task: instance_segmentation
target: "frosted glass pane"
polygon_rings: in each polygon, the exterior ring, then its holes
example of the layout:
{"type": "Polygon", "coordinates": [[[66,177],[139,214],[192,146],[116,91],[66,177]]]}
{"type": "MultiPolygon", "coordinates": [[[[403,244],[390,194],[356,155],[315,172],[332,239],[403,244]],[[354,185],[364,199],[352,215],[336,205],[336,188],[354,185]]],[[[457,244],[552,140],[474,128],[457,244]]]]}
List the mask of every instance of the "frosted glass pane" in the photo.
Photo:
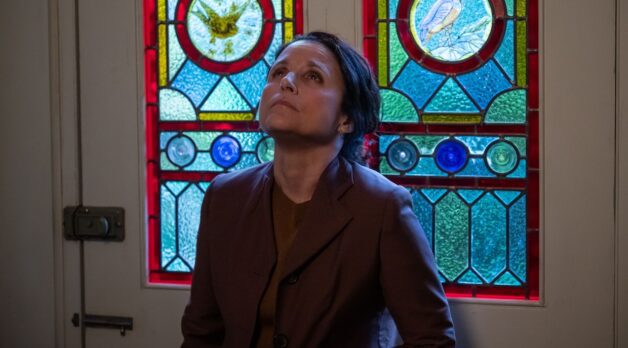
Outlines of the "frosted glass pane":
{"type": "Polygon", "coordinates": [[[498,139],[498,137],[476,136],[457,136],[456,138],[466,145],[472,155],[482,155],[488,146],[490,144],[498,139]]]}
{"type": "Polygon", "coordinates": [[[457,191],[459,195],[463,198],[466,203],[471,204],[479,197],[485,192],[482,190],[462,189],[461,189],[457,191]]]}
{"type": "Polygon", "coordinates": [[[282,13],[282,6],[283,0],[272,0],[275,16],[276,19],[282,19],[283,14],[282,13]]]}
{"type": "Polygon", "coordinates": [[[472,284],[476,285],[483,284],[483,281],[471,270],[469,270],[462,276],[457,280],[457,283],[464,284],[472,284]]]}
{"type": "Polygon", "coordinates": [[[170,161],[167,156],[166,153],[162,152],[160,155],[160,169],[163,170],[177,170],[180,169],[171,162],[170,161]]]}
{"type": "Polygon", "coordinates": [[[172,272],[190,272],[191,270],[180,258],[176,258],[166,269],[167,271],[172,272]]]}
{"type": "Polygon", "coordinates": [[[422,194],[432,203],[436,203],[440,198],[444,196],[444,194],[448,192],[447,191],[446,189],[435,189],[431,188],[433,189],[421,189],[422,194]]]}
{"type": "Polygon", "coordinates": [[[504,139],[514,144],[518,151],[521,157],[526,157],[527,151],[527,139],[524,137],[505,137],[504,139]]]}
{"type": "Polygon", "coordinates": [[[434,97],[425,108],[425,112],[451,112],[455,113],[474,112],[478,112],[477,108],[468,97],[461,89],[455,81],[454,79],[450,78],[440,89],[434,97]]]}
{"type": "Polygon", "coordinates": [[[219,167],[212,159],[210,154],[207,152],[198,152],[195,161],[184,169],[187,171],[201,171],[218,172],[222,172],[223,168],[219,167]]]}
{"type": "Polygon", "coordinates": [[[393,19],[395,19],[397,11],[398,3],[399,0],[388,0],[388,4],[389,8],[388,13],[388,18],[393,19]]]}
{"type": "Polygon", "coordinates": [[[174,196],[162,185],[160,192],[161,192],[160,206],[161,206],[160,218],[161,228],[161,266],[164,267],[172,258],[176,256],[177,247],[176,244],[176,230],[175,223],[176,219],[175,214],[176,201],[174,196]]]}
{"type": "Polygon", "coordinates": [[[527,41],[527,34],[526,23],[522,21],[518,21],[516,25],[516,58],[517,66],[516,64],[517,78],[517,85],[521,87],[527,87],[527,55],[526,57],[527,49],[526,45],[527,41]]]}
{"type": "Polygon", "coordinates": [[[401,44],[398,37],[396,26],[394,23],[391,23],[389,33],[389,52],[390,58],[389,67],[390,73],[389,77],[391,81],[395,79],[400,70],[406,62],[408,58],[408,56],[405,50],[401,44]]]}
{"type": "Polygon", "coordinates": [[[385,157],[381,157],[380,160],[379,168],[379,172],[384,175],[399,175],[400,173],[389,166],[387,159],[385,157]]]}
{"type": "Polygon", "coordinates": [[[160,135],[160,149],[165,149],[166,146],[169,140],[177,134],[176,132],[161,132],[160,135]]]}
{"type": "Polygon", "coordinates": [[[211,144],[215,138],[222,133],[216,132],[186,132],[183,134],[189,137],[194,141],[196,146],[199,151],[209,151],[211,144]]]}
{"type": "Polygon", "coordinates": [[[230,135],[237,139],[240,144],[242,151],[248,151],[253,152],[256,150],[257,144],[262,138],[263,134],[259,132],[231,132],[230,135]]]}
{"type": "Polygon", "coordinates": [[[505,123],[520,124],[525,123],[527,106],[526,99],[526,92],[523,88],[506,92],[498,96],[491,104],[486,115],[485,120],[486,123],[505,123]]]}
{"type": "Polygon", "coordinates": [[[442,141],[448,138],[448,136],[434,136],[420,135],[416,136],[412,135],[407,135],[406,137],[414,142],[422,155],[432,155],[437,145],[442,141]]]}
{"type": "Polygon", "coordinates": [[[179,246],[179,255],[190,265],[194,265],[196,256],[196,243],[200,218],[201,207],[204,194],[196,185],[190,185],[178,198],[178,204],[177,208],[178,220],[179,246]]]}
{"type": "Polygon", "coordinates": [[[515,191],[507,190],[509,191],[501,190],[497,190],[493,192],[500,200],[504,202],[505,205],[509,205],[513,201],[520,195],[520,191],[515,191]]]}
{"type": "Polygon", "coordinates": [[[526,280],[526,196],[524,195],[512,205],[509,211],[509,224],[510,238],[509,242],[510,254],[510,268],[518,277],[524,281],[526,280]]]}
{"type": "Polygon", "coordinates": [[[413,203],[413,210],[419,221],[431,247],[433,244],[433,206],[421,195],[419,191],[415,190],[411,190],[411,192],[413,203]]]}
{"type": "Polygon", "coordinates": [[[180,181],[169,181],[165,183],[166,188],[167,188],[175,197],[180,195],[180,193],[184,191],[188,186],[189,184],[188,182],[180,181]]]}
{"type": "Polygon", "coordinates": [[[450,192],[437,205],[435,209],[435,256],[438,267],[446,278],[451,281],[457,278],[468,266],[468,259],[469,255],[468,250],[469,226],[468,215],[469,209],[456,194],[450,192]]]}
{"type": "Polygon", "coordinates": [[[442,75],[431,72],[423,68],[413,61],[409,61],[396,80],[393,84],[394,88],[403,92],[412,99],[416,107],[422,109],[428,99],[434,92],[445,78],[442,75]],[[421,83],[417,83],[417,81],[421,81],[421,83]]]}
{"type": "Polygon", "coordinates": [[[483,159],[475,158],[471,158],[468,162],[464,169],[457,173],[456,176],[463,177],[494,177],[497,176],[488,170],[483,159]]]}
{"type": "Polygon", "coordinates": [[[168,25],[168,61],[169,81],[173,78],[186,60],[186,56],[181,47],[179,43],[174,25],[168,25]]]}
{"type": "Polygon", "coordinates": [[[246,71],[230,76],[230,78],[233,83],[243,94],[250,105],[255,106],[259,103],[269,69],[264,61],[259,61],[258,63],[246,71]]]}
{"type": "Polygon", "coordinates": [[[208,94],[218,80],[219,76],[208,72],[202,69],[190,61],[188,59],[186,62],[172,84],[172,88],[176,89],[187,95],[196,107],[198,107],[208,94]]]}
{"type": "Polygon", "coordinates": [[[249,111],[251,107],[244,99],[229,80],[228,78],[224,77],[220,81],[214,90],[200,109],[204,111],[249,111]]]}
{"type": "Polygon", "coordinates": [[[380,135],[379,140],[379,152],[381,153],[385,153],[387,149],[393,141],[399,138],[399,136],[397,135],[380,135]]]}
{"type": "Polygon", "coordinates": [[[509,16],[513,16],[514,12],[514,0],[505,0],[506,7],[507,11],[507,15],[509,16]]]}
{"type": "Polygon", "coordinates": [[[433,157],[421,157],[418,163],[414,169],[407,173],[407,175],[418,176],[447,176],[447,173],[438,168],[435,161],[433,157]]]}
{"type": "Polygon", "coordinates": [[[496,95],[511,86],[510,82],[505,77],[502,73],[492,61],[488,61],[486,64],[477,70],[463,75],[458,75],[458,80],[480,107],[484,109],[496,95]]]}
{"type": "Polygon", "coordinates": [[[190,100],[181,93],[175,90],[165,89],[161,89],[159,93],[159,112],[160,120],[167,121],[175,121],[189,120],[193,121],[196,120],[196,113],[194,107],[191,103],[190,100]]]}
{"type": "Polygon", "coordinates": [[[174,20],[175,16],[176,5],[179,0],[168,0],[167,12],[168,14],[168,20],[170,20],[170,21],[174,20]]]}
{"type": "Polygon", "coordinates": [[[506,272],[496,280],[494,284],[496,285],[513,286],[520,286],[521,284],[510,272],[506,272]]]}
{"type": "Polygon", "coordinates": [[[250,153],[244,153],[240,158],[237,164],[236,164],[229,170],[238,170],[247,168],[260,164],[260,163],[257,159],[257,155],[250,153]]]}
{"type": "Polygon", "coordinates": [[[403,122],[418,123],[419,117],[411,101],[403,95],[393,90],[385,89],[380,89],[380,93],[382,102],[380,116],[382,122],[403,122]]]}
{"type": "Polygon", "coordinates": [[[472,229],[471,233],[472,247],[472,266],[488,283],[492,282],[495,278],[506,266],[506,210],[500,202],[491,194],[487,194],[480,199],[472,208],[472,229]]]}
{"type": "Polygon", "coordinates": [[[514,72],[514,25],[512,20],[508,20],[506,25],[506,29],[504,35],[501,45],[498,50],[495,54],[495,58],[501,67],[505,70],[508,75],[508,78],[513,82],[515,77],[514,72]]]}
{"type": "Polygon", "coordinates": [[[270,65],[274,62],[276,53],[283,43],[282,38],[282,25],[276,23],[272,40],[269,48],[264,57],[265,61],[270,65]]]}
{"type": "Polygon", "coordinates": [[[505,177],[509,178],[523,178],[527,177],[527,164],[525,159],[519,160],[519,164],[515,170],[510,174],[505,177]]]}

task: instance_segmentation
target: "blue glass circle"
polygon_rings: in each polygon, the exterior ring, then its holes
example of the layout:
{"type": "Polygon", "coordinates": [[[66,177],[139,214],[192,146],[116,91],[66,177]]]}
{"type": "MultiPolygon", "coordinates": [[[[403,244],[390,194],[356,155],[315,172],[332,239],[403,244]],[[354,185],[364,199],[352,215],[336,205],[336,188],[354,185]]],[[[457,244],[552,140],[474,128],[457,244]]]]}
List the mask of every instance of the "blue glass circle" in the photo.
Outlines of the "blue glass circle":
{"type": "Polygon", "coordinates": [[[457,140],[449,139],[440,143],[436,149],[436,164],[443,170],[450,173],[454,173],[459,171],[466,165],[468,158],[466,147],[464,144],[457,140]]]}
{"type": "Polygon", "coordinates": [[[394,169],[401,172],[405,172],[415,167],[419,158],[419,152],[414,143],[406,139],[399,139],[395,141],[388,147],[386,156],[389,164],[394,169]]]}
{"type": "Polygon", "coordinates": [[[224,168],[230,167],[237,163],[240,157],[241,153],[241,149],[240,145],[236,139],[231,136],[227,135],[222,135],[214,140],[211,147],[211,155],[214,162],[224,168]]]}
{"type": "Polygon", "coordinates": [[[190,164],[194,159],[196,155],[196,147],[192,140],[186,136],[179,135],[174,137],[168,142],[167,149],[166,153],[169,160],[176,165],[180,167],[184,167],[190,164]]]}

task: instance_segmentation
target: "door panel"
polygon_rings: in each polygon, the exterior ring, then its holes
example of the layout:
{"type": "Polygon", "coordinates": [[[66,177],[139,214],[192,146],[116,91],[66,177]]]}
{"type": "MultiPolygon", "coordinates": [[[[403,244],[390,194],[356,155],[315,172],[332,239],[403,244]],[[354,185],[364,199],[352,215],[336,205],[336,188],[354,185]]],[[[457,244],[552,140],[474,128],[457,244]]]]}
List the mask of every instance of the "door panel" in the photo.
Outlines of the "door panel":
{"type": "MultiPolygon", "coordinates": [[[[452,308],[461,347],[613,347],[614,229],[614,176],[615,152],[614,1],[557,0],[541,2],[541,135],[542,161],[541,304],[528,304],[473,300],[452,300],[452,308]]],[[[121,243],[85,242],[85,300],[87,314],[133,316],[135,328],[123,337],[115,330],[87,329],[87,347],[174,347],[180,342],[179,320],[188,296],[187,289],[147,287],[145,283],[145,238],[144,185],[141,9],[140,2],[83,0],[80,4],[81,119],[83,203],[87,205],[120,206],[126,210],[126,240],[121,243]]],[[[326,29],[337,33],[356,44],[361,36],[361,6],[350,0],[337,1],[306,1],[305,29],[326,29]]],[[[61,36],[72,38],[73,32],[62,29],[61,36]]],[[[68,307],[65,312],[79,311],[68,307]]],[[[61,0],[68,8],[69,1],[61,0]]]]}

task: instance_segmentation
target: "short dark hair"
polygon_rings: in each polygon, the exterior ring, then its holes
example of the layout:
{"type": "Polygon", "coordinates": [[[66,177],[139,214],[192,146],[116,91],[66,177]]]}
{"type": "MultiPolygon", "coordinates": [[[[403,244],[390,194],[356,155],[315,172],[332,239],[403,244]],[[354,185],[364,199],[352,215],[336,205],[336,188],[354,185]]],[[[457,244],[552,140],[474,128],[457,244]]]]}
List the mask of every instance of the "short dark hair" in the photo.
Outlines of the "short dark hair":
{"type": "Polygon", "coordinates": [[[379,89],[370,66],[360,53],[355,50],[347,43],[335,35],[324,32],[317,31],[295,37],[292,41],[285,44],[276,52],[277,58],[285,48],[298,41],[308,40],[321,44],[331,51],[337,59],[343,78],[345,89],[341,105],[342,112],[347,115],[352,122],[354,128],[352,133],[345,134],[340,155],[347,159],[362,163],[364,163],[363,143],[365,134],[374,132],[377,128],[379,121],[380,98],[379,89]]]}

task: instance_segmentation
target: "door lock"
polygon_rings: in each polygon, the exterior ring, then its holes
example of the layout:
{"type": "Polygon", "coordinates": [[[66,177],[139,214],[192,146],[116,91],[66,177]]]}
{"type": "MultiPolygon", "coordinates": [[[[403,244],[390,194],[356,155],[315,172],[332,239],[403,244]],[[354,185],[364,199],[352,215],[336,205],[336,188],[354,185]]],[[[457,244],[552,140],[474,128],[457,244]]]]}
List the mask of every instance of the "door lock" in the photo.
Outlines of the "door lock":
{"type": "Polygon", "coordinates": [[[67,240],[93,240],[116,241],[123,241],[125,236],[124,229],[124,209],[117,207],[97,207],[75,206],[69,206],[64,208],[64,235],[67,240]]]}

